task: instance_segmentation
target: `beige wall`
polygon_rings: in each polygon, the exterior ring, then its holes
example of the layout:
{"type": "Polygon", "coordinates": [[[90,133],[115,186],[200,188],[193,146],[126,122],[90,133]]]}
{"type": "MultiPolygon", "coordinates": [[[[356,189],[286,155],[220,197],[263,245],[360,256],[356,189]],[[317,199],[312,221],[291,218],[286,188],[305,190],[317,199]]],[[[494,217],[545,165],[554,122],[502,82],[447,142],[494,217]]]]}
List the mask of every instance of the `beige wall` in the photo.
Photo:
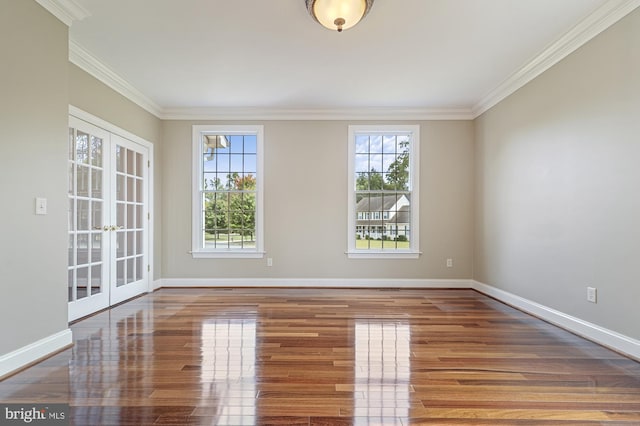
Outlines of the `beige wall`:
{"type": "Polygon", "coordinates": [[[162,170],[160,166],[162,153],[161,144],[161,120],[110,88],[89,74],[72,63],[68,63],[69,83],[69,104],[79,108],[154,144],[154,205],[151,211],[154,218],[154,263],[153,279],[160,278],[162,259],[161,260],[162,232],[161,226],[162,220],[161,204],[162,200],[162,170]]]}
{"type": "Polygon", "coordinates": [[[640,67],[640,9],[631,14],[476,120],[476,222],[475,279],[634,338],[640,339],[640,269],[637,262],[640,257],[640,67]],[[586,286],[598,287],[598,304],[591,304],[586,301],[586,286]]]}
{"type": "Polygon", "coordinates": [[[154,144],[161,141],[161,120],[104,84],[74,64],[69,63],[69,103],[125,130],[154,144]]]}
{"type": "Polygon", "coordinates": [[[155,183],[155,278],[351,278],[474,279],[635,338],[640,338],[640,311],[636,305],[640,297],[640,270],[636,265],[640,252],[639,199],[640,117],[640,10],[636,11],[474,121],[406,122],[421,125],[421,257],[417,260],[355,260],[346,258],[347,125],[366,123],[339,121],[251,121],[265,126],[265,247],[275,266],[267,268],[265,260],[192,259],[188,252],[191,246],[191,127],[191,121],[161,121],[68,62],[68,28],[33,1],[0,0],[0,85],[0,190],[5,201],[0,216],[4,224],[0,236],[0,354],[5,354],[67,328],[66,262],[67,118],[69,103],[154,143],[155,183]],[[34,216],[34,197],[48,198],[49,215],[34,216]],[[599,304],[586,303],[587,285],[598,287],[599,304]],[[455,268],[445,268],[445,258],[454,258],[455,268]]]}
{"type": "Polygon", "coordinates": [[[67,27],[33,1],[0,0],[0,192],[2,199],[0,216],[0,356],[29,344],[67,329],[67,275],[66,271],[67,235],[67,133],[68,96],[67,75],[68,51],[67,27]],[[36,196],[48,198],[48,214],[36,216],[34,210],[36,196]]]}
{"type": "Polygon", "coordinates": [[[420,245],[423,255],[417,260],[379,260],[347,259],[345,253],[347,246],[347,125],[364,123],[337,121],[277,121],[255,122],[250,124],[265,124],[265,247],[268,257],[273,258],[273,267],[267,267],[265,259],[193,259],[189,253],[191,244],[191,125],[204,122],[166,121],[163,128],[163,238],[163,278],[410,278],[418,279],[439,278],[470,278],[472,273],[473,204],[473,126],[470,121],[440,122],[421,121],[421,168],[420,245]],[[455,259],[454,268],[446,268],[445,260],[448,256],[455,259]]]}

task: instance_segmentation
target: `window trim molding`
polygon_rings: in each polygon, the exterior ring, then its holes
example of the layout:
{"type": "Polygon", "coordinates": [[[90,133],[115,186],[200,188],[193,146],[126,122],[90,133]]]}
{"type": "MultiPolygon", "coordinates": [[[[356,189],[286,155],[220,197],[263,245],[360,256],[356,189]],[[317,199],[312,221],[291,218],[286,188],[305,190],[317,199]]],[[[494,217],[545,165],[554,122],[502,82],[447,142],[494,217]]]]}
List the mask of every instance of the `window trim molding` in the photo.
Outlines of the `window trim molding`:
{"type": "Polygon", "coordinates": [[[264,125],[192,125],[192,190],[192,243],[191,254],[193,258],[263,258],[265,254],[264,245],[264,125]],[[220,135],[255,135],[257,152],[256,159],[256,178],[257,182],[256,191],[256,212],[255,216],[256,234],[256,249],[205,249],[202,239],[202,202],[201,198],[202,184],[202,139],[203,134],[220,135]]]}
{"type": "Polygon", "coordinates": [[[417,259],[422,254],[419,249],[420,232],[419,227],[419,213],[420,175],[419,171],[420,149],[420,125],[400,125],[349,125],[348,130],[348,205],[347,219],[348,223],[347,248],[347,258],[360,259],[370,258],[375,259],[385,258],[404,259],[417,259]],[[356,249],[356,218],[355,213],[356,201],[355,178],[355,142],[356,134],[380,134],[378,135],[405,133],[410,135],[411,139],[409,163],[411,196],[411,234],[410,245],[410,249],[380,250],[368,250],[356,249]]]}

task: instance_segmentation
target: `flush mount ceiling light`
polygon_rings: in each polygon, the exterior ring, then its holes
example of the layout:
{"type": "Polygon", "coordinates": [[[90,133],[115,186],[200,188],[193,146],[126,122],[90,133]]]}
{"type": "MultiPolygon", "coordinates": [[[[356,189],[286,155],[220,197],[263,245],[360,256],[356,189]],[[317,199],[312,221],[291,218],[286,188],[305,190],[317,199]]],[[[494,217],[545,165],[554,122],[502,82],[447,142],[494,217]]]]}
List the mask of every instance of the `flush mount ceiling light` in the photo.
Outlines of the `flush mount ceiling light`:
{"type": "Polygon", "coordinates": [[[372,6],[374,0],[305,0],[308,11],[315,20],[328,29],[335,30],[341,32],[354,26],[368,13],[372,6]]]}

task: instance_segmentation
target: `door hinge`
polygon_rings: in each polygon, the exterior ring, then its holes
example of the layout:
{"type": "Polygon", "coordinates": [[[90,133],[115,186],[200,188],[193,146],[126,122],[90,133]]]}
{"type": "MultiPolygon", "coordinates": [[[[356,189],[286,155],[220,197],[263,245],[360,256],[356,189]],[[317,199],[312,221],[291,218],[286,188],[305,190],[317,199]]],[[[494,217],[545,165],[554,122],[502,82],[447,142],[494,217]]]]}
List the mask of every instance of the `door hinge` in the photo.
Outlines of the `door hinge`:
{"type": "Polygon", "coordinates": [[[147,271],[150,272],[150,265],[147,265],[147,271]]]}
{"type": "Polygon", "coordinates": [[[150,214],[148,211],[148,220],[150,220],[150,214]]]}
{"type": "Polygon", "coordinates": [[[148,166],[150,169],[150,160],[148,160],[148,166]]]}

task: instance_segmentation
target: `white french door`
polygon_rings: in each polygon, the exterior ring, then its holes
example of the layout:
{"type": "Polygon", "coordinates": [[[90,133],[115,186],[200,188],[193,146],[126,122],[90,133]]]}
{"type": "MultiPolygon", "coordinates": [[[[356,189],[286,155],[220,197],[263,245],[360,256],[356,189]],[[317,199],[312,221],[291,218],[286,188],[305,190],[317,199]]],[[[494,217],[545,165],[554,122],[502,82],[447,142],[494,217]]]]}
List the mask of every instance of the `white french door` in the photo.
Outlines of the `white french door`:
{"type": "Polygon", "coordinates": [[[115,185],[112,184],[111,199],[116,201],[110,203],[112,223],[115,217],[115,229],[111,232],[112,242],[110,281],[110,304],[115,304],[147,291],[148,287],[147,235],[148,214],[147,210],[148,200],[147,182],[146,178],[148,173],[148,150],[133,142],[112,134],[111,138],[112,150],[115,161],[115,185]]]}
{"type": "Polygon", "coordinates": [[[74,117],[70,117],[69,134],[69,193],[69,233],[68,282],[69,321],[82,317],[145,292],[149,289],[148,252],[149,149],[144,146],[74,117]]]}

